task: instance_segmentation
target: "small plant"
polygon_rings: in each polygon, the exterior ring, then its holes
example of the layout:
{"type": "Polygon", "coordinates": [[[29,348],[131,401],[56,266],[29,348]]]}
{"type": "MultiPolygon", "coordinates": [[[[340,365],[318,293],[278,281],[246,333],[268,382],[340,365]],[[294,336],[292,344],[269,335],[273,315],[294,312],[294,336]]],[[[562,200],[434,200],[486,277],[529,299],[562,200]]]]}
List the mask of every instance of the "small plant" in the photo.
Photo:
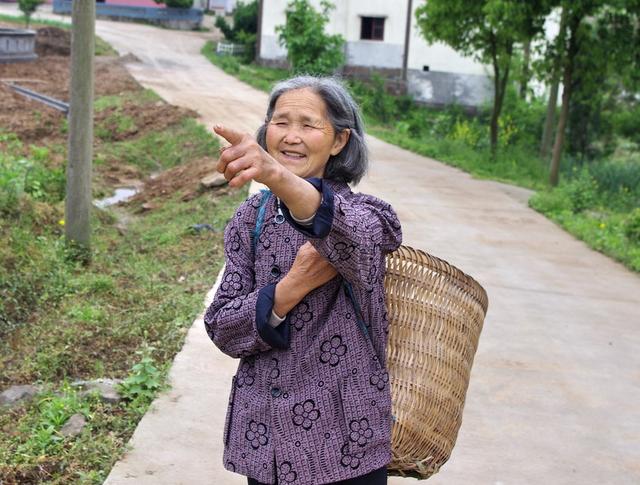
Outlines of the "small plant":
{"type": "Polygon", "coordinates": [[[89,405],[78,396],[75,390],[65,383],[61,391],[54,395],[46,395],[40,399],[37,406],[38,410],[35,423],[29,423],[28,439],[18,447],[17,454],[32,454],[43,455],[57,453],[65,437],[59,431],[72,415],[80,413],[86,417],[90,415],[89,405]]]}
{"type": "Polygon", "coordinates": [[[135,353],[142,357],[139,362],[133,366],[129,375],[119,387],[119,390],[124,397],[132,402],[133,408],[143,408],[152,401],[156,394],[162,387],[162,373],[155,365],[154,361],[151,356],[152,351],[156,349],[152,347],[148,347],[135,353]]]}
{"type": "Polygon", "coordinates": [[[18,0],[18,7],[22,12],[25,18],[25,23],[27,28],[29,27],[32,14],[34,13],[39,5],[43,3],[44,0],[18,0]]]}
{"type": "Polygon", "coordinates": [[[632,243],[640,245],[640,208],[635,208],[628,216],[625,222],[624,227],[624,231],[626,236],[632,243]]]}
{"type": "Polygon", "coordinates": [[[331,74],[344,64],[344,55],[343,48],[345,41],[341,35],[328,35],[325,31],[325,27],[329,20],[329,13],[334,7],[329,1],[325,0],[320,1],[321,11],[317,11],[313,8],[308,0],[294,0],[287,5],[286,12],[286,20],[284,25],[276,27],[280,44],[287,49],[287,56],[294,71],[299,73],[320,74],[331,74]]]}

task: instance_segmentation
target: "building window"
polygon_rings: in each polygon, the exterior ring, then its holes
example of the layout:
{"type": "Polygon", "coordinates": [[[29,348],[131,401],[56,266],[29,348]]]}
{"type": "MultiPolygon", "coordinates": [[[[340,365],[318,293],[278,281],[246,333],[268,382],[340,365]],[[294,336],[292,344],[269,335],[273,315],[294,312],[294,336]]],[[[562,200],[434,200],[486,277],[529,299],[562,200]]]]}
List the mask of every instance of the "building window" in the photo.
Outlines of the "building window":
{"type": "Polygon", "coordinates": [[[385,18],[381,17],[362,17],[361,30],[361,40],[384,40],[384,24],[385,18]]]}

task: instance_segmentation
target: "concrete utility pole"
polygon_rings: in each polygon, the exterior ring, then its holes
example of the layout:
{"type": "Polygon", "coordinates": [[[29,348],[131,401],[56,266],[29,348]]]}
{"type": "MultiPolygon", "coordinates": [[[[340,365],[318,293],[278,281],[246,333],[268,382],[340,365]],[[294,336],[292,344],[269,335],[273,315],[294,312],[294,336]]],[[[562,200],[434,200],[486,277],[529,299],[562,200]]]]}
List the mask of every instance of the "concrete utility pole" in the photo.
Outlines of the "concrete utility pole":
{"type": "Polygon", "coordinates": [[[405,30],[405,40],[403,58],[402,76],[402,80],[406,83],[407,79],[408,66],[409,48],[411,31],[412,15],[412,0],[408,0],[407,11],[406,23],[405,30]]]}
{"type": "Polygon", "coordinates": [[[95,0],[73,0],[72,15],[71,73],[69,128],[69,152],[66,176],[65,233],[67,242],[83,247],[86,251],[85,257],[90,256],[90,220],[92,204],[91,182],[92,166],[93,122],[94,55],[95,35],[95,0]]]}

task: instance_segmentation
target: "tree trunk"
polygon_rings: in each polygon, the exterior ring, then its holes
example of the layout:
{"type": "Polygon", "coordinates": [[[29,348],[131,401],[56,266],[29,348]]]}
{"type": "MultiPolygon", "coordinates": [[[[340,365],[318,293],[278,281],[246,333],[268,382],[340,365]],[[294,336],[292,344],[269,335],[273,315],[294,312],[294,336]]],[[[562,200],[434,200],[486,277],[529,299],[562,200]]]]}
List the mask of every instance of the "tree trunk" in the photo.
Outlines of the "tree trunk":
{"type": "Polygon", "coordinates": [[[543,159],[547,159],[551,147],[551,143],[555,121],[555,117],[557,105],[559,86],[559,76],[556,72],[552,81],[549,97],[545,121],[541,143],[540,150],[540,157],[543,159]]]}
{"type": "Polygon", "coordinates": [[[67,182],[65,208],[65,234],[67,242],[83,250],[76,255],[85,260],[89,259],[90,240],[90,218],[92,205],[91,182],[93,134],[93,106],[95,23],[95,2],[91,0],[77,0],[73,2],[72,21],[71,70],[69,128],[69,157],[66,178],[67,182]]]}
{"type": "Polygon", "coordinates": [[[530,38],[524,43],[523,62],[520,84],[520,95],[521,99],[526,99],[528,84],[530,77],[530,64],[531,42],[530,38]]]}
{"type": "Polygon", "coordinates": [[[545,160],[549,155],[554,129],[560,78],[561,60],[562,62],[561,48],[564,43],[564,38],[566,34],[566,15],[567,9],[563,8],[560,21],[560,25],[558,35],[556,39],[556,50],[552,70],[552,75],[549,98],[547,108],[546,116],[540,148],[540,157],[545,160]]]}
{"type": "Polygon", "coordinates": [[[573,71],[575,58],[578,50],[577,41],[577,31],[581,21],[581,17],[575,14],[571,21],[569,45],[567,51],[566,61],[563,78],[563,86],[562,105],[552,156],[550,168],[550,184],[557,187],[559,176],[559,169],[565,136],[565,131],[569,113],[572,88],[573,71]]]}
{"type": "Polygon", "coordinates": [[[499,132],[499,127],[498,123],[502,108],[508,80],[510,68],[512,49],[512,45],[509,45],[506,50],[507,52],[507,62],[503,74],[501,71],[497,56],[496,50],[494,47],[493,56],[494,78],[494,101],[492,114],[490,124],[490,140],[492,157],[496,157],[499,132]]]}
{"type": "Polygon", "coordinates": [[[497,150],[498,132],[499,104],[499,91],[500,81],[499,83],[500,70],[496,60],[494,60],[494,100],[492,114],[490,122],[490,140],[491,154],[495,157],[497,150]]]}

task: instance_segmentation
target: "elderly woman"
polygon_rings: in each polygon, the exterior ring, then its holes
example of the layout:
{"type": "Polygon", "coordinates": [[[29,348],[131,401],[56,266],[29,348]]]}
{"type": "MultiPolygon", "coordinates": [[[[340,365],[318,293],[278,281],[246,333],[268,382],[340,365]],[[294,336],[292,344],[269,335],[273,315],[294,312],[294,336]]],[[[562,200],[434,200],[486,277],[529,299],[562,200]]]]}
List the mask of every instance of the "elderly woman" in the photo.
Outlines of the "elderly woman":
{"type": "Polygon", "coordinates": [[[209,337],[224,353],[241,360],[232,384],[224,431],[224,467],[248,477],[249,484],[387,484],[386,466],[390,462],[391,400],[385,358],[388,328],[383,282],[385,254],[396,249],[401,243],[401,227],[392,206],[373,196],[352,192],[348,184],[359,182],[368,167],[367,152],[359,109],[345,88],[335,79],[303,76],[281,82],[272,90],[264,125],[258,130],[257,139],[218,125],[213,129],[231,144],[220,155],[217,168],[235,188],[255,179],[271,189],[249,197],[238,209],[224,232],[226,265],[215,299],[206,311],[204,321],[209,337]]]}

